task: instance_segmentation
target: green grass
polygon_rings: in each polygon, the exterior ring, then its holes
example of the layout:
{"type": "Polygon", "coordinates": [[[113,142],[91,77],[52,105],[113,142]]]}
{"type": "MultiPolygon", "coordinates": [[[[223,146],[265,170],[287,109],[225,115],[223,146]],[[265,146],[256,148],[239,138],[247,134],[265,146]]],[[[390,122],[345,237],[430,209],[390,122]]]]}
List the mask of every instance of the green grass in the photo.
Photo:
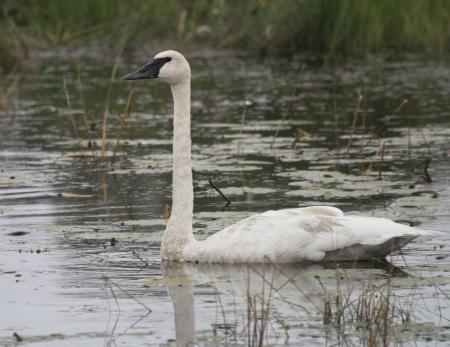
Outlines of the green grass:
{"type": "Polygon", "coordinates": [[[254,49],[273,54],[281,54],[303,50],[313,50],[333,55],[372,52],[388,50],[410,50],[430,52],[446,52],[450,45],[450,1],[446,0],[283,0],[279,1],[265,0],[232,1],[222,0],[194,0],[190,1],[172,0],[81,0],[71,1],[49,0],[1,0],[0,28],[4,34],[0,39],[0,57],[2,66],[14,52],[10,52],[11,40],[8,35],[10,24],[14,23],[27,45],[50,45],[94,43],[98,42],[113,44],[124,37],[132,44],[138,45],[149,41],[168,42],[187,45],[193,43],[210,46],[254,49]]]}

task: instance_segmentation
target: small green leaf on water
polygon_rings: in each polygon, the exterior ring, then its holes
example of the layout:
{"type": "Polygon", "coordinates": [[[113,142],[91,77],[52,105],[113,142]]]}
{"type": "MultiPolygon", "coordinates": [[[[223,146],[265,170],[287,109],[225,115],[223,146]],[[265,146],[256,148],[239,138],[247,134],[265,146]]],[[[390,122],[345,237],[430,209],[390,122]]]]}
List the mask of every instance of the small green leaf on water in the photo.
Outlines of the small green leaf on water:
{"type": "Polygon", "coordinates": [[[167,219],[166,220],[170,218],[171,214],[172,207],[172,203],[170,202],[166,202],[163,209],[163,219],[167,219]]]}
{"type": "Polygon", "coordinates": [[[301,133],[301,136],[306,137],[311,137],[311,133],[301,128],[298,128],[297,130],[300,135],[301,133]]]}
{"type": "Polygon", "coordinates": [[[329,200],[333,198],[333,195],[329,192],[328,191],[323,194],[323,199],[325,200],[329,200]]]}
{"type": "Polygon", "coordinates": [[[335,188],[343,183],[339,182],[335,181],[337,182],[332,182],[324,184],[324,187],[329,188],[335,188]]]}

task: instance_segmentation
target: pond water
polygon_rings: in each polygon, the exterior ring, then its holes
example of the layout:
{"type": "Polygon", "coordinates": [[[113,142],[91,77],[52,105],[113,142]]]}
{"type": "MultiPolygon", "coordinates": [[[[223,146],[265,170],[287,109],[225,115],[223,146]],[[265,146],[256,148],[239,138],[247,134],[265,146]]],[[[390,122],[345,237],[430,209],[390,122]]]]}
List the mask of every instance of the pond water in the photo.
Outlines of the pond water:
{"type": "MultiPolygon", "coordinates": [[[[193,99],[192,122],[196,237],[201,239],[252,213],[281,208],[321,204],[337,206],[348,213],[382,216],[445,233],[432,240],[411,242],[402,253],[389,259],[396,267],[394,272],[364,264],[357,266],[305,264],[269,266],[161,265],[159,247],[165,225],[164,208],[171,198],[171,95],[168,87],[147,81],[132,83],[114,80],[107,98],[111,65],[88,59],[44,58],[35,70],[22,77],[1,112],[0,149],[0,289],[0,345],[65,346],[194,346],[252,345],[369,345],[382,319],[367,324],[367,317],[383,311],[388,329],[384,342],[394,345],[447,346],[450,340],[450,190],[449,186],[450,154],[450,60],[417,56],[375,57],[329,65],[317,57],[306,55],[293,58],[264,59],[236,53],[191,56],[193,99]],[[375,300],[374,308],[364,316],[357,302],[375,300]],[[130,115],[123,114],[131,89],[134,95],[130,115]],[[210,184],[210,179],[232,202],[229,206],[210,184]],[[106,126],[106,140],[102,141],[105,104],[109,110],[106,126]],[[390,299],[385,312],[380,297],[390,299]]],[[[127,73],[144,61],[121,63],[119,73],[127,73]]]]}

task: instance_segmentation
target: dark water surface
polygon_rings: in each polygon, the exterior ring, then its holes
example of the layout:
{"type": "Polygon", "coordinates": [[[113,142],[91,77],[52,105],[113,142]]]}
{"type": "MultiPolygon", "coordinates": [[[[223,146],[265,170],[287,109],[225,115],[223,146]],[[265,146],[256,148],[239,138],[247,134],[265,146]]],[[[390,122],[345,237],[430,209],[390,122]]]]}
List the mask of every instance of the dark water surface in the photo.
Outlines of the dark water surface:
{"type": "MultiPolygon", "coordinates": [[[[127,346],[184,345],[196,338],[198,346],[257,345],[262,338],[265,345],[361,345],[367,340],[363,329],[356,329],[354,317],[345,317],[346,325],[324,324],[324,301],[338,292],[354,301],[371,284],[383,286],[388,281],[395,305],[411,316],[405,324],[400,313],[392,318],[389,339],[392,345],[448,345],[450,338],[450,260],[449,256],[450,200],[449,176],[450,162],[450,60],[412,56],[397,58],[378,57],[325,66],[317,58],[305,56],[292,59],[260,59],[246,55],[223,55],[190,58],[193,75],[192,129],[193,143],[196,237],[203,238],[256,211],[329,203],[349,213],[381,216],[446,232],[435,240],[412,242],[401,255],[391,259],[400,269],[395,276],[369,266],[346,269],[317,265],[262,266],[172,265],[161,267],[159,248],[165,223],[162,210],[171,197],[171,97],[169,87],[146,81],[131,84],[118,80],[112,84],[107,125],[108,146],[102,154],[102,125],[111,67],[88,60],[44,60],[37,71],[24,77],[9,99],[8,108],[1,112],[0,149],[1,166],[0,179],[0,345],[15,346],[14,331],[24,339],[21,345],[46,346],[127,346]],[[135,90],[131,113],[119,126],[131,87],[135,90]],[[233,203],[224,210],[225,201],[210,187],[210,178],[233,203]],[[67,105],[63,83],[65,77],[71,108],[67,105]]],[[[119,66],[120,73],[126,73],[140,63],[119,66]]]]}

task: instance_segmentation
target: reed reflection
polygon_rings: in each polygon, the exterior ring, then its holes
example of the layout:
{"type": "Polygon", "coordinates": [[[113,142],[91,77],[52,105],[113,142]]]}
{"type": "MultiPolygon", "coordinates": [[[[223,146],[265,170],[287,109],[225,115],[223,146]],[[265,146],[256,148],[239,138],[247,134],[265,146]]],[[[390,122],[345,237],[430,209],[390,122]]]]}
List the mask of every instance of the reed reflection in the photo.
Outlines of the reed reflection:
{"type": "Polygon", "coordinates": [[[203,339],[214,339],[214,343],[219,345],[231,343],[243,344],[249,346],[259,346],[269,343],[288,343],[293,333],[297,342],[299,335],[304,334],[304,342],[313,343],[307,332],[312,327],[329,329],[329,336],[324,338],[340,341],[359,324],[371,315],[378,318],[366,321],[359,338],[383,338],[381,334],[376,333],[384,323],[384,332],[387,337],[392,327],[402,324],[390,285],[393,276],[408,276],[390,264],[249,264],[202,264],[163,262],[163,274],[174,309],[176,332],[176,347],[193,346],[203,339]],[[211,289],[215,304],[194,303],[194,291],[200,290],[211,289]],[[196,330],[196,320],[201,323],[208,322],[209,331],[202,329],[196,330]],[[385,320],[379,318],[380,314],[385,314],[385,320]]]}

